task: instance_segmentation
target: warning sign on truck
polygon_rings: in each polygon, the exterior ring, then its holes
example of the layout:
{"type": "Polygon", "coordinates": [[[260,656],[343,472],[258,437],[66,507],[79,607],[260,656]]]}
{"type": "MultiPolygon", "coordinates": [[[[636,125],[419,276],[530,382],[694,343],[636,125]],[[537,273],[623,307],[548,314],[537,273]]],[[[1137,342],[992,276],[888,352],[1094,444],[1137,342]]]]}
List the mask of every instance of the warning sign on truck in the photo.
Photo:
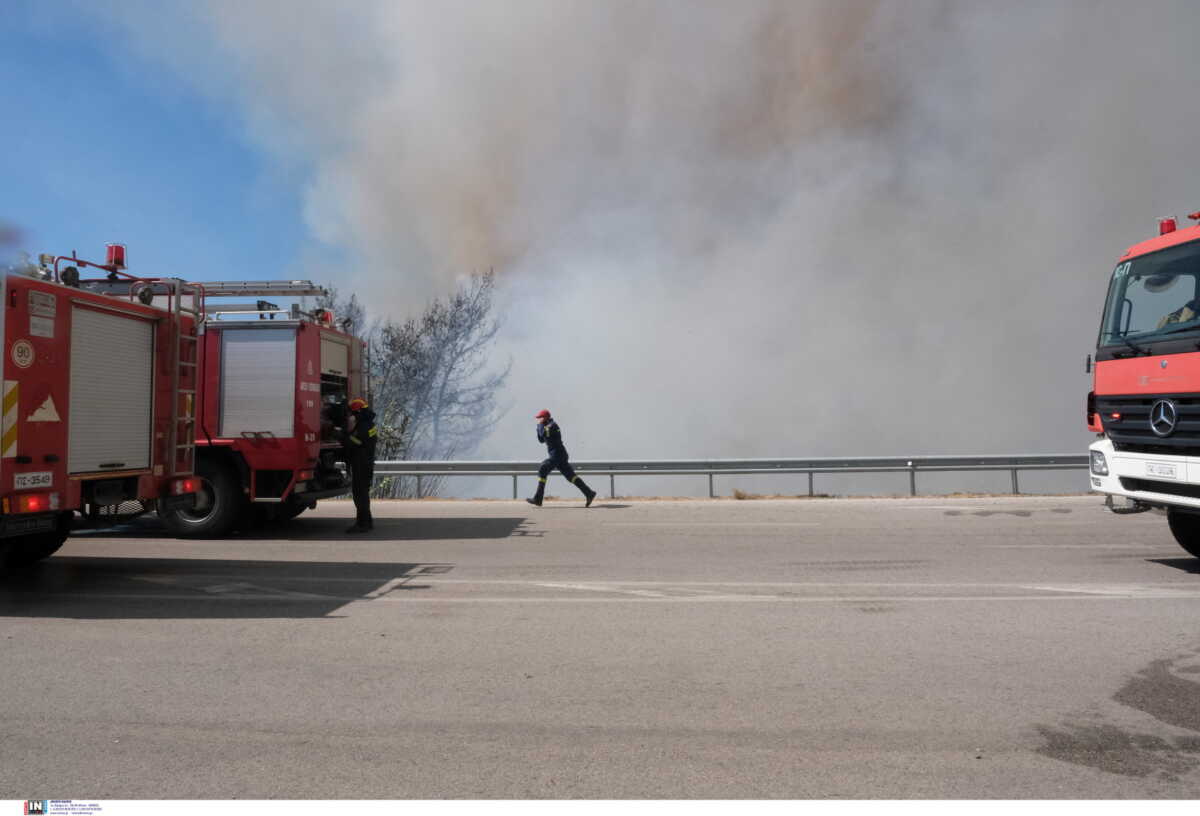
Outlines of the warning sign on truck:
{"type": "Polygon", "coordinates": [[[40,291],[31,289],[29,292],[29,311],[31,315],[52,318],[56,317],[56,305],[57,299],[55,295],[40,291]]]}
{"type": "Polygon", "coordinates": [[[29,333],[32,336],[50,338],[54,338],[54,320],[50,318],[33,316],[31,314],[29,333]]]}
{"type": "Polygon", "coordinates": [[[31,289],[29,293],[29,334],[36,337],[53,338],[55,334],[55,320],[57,299],[55,295],[49,293],[31,289]]]}

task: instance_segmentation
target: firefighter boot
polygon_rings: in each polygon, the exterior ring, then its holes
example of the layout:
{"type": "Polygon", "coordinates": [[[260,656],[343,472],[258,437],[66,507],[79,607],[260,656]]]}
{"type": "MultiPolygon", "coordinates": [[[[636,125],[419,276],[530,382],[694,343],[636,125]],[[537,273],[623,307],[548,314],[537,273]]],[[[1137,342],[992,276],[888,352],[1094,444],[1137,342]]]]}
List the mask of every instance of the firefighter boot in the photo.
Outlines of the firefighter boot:
{"type": "Polygon", "coordinates": [[[543,502],[546,480],[543,478],[539,478],[538,485],[534,498],[527,498],[526,501],[531,504],[537,506],[542,506],[543,502]]]}
{"type": "Polygon", "coordinates": [[[581,478],[575,477],[574,482],[584,495],[586,500],[585,507],[590,507],[597,495],[596,491],[590,489],[586,483],[581,478]]]}

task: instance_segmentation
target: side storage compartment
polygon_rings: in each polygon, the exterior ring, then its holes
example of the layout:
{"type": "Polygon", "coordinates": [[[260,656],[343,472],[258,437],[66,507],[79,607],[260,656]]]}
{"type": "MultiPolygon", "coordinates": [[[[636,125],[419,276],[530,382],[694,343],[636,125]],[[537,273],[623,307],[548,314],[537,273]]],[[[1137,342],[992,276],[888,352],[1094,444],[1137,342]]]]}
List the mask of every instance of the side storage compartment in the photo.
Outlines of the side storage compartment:
{"type": "Polygon", "coordinates": [[[221,347],[221,410],[219,436],[226,438],[237,438],[245,435],[264,434],[281,439],[291,439],[295,433],[296,367],[296,330],[289,328],[223,329],[221,347]]]}
{"type": "Polygon", "coordinates": [[[154,323],[147,320],[77,306],[72,309],[68,469],[71,474],[148,469],[151,463],[153,384],[154,323]]]}

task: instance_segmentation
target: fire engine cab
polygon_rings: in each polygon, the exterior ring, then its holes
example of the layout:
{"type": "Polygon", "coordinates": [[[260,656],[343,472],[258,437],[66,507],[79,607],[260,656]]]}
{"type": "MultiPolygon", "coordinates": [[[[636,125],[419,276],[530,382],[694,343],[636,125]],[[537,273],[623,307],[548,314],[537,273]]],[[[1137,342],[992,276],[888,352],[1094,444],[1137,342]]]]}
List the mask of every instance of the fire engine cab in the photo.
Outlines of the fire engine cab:
{"type": "MultiPolygon", "coordinates": [[[[1158,236],[1134,245],[1120,259],[1111,278],[1097,345],[1092,390],[1087,399],[1087,425],[1100,436],[1090,447],[1090,482],[1093,491],[1107,494],[1106,505],[1116,513],[1134,513],[1154,509],[1165,512],[1173,536],[1186,551],[1200,558],[1200,225],[1180,228],[1175,218],[1160,219],[1158,236]],[[1114,502],[1114,496],[1125,499],[1121,506],[1114,502]]],[[[1199,211],[1188,218],[1200,222],[1199,211]]]]}
{"type": "Polygon", "coordinates": [[[125,270],[125,246],[111,243],[104,265],[69,256],[41,256],[38,263],[0,274],[0,332],[4,345],[0,440],[0,562],[5,566],[24,566],[57,552],[73,526],[109,523],[153,509],[168,513],[192,507],[198,482],[193,473],[192,394],[195,387],[196,312],[192,287],[180,280],[165,277],[141,284],[158,286],[164,294],[161,304],[150,304],[125,270]],[[105,281],[125,287],[123,297],[86,289],[80,270],[90,267],[107,272],[105,281]]]}

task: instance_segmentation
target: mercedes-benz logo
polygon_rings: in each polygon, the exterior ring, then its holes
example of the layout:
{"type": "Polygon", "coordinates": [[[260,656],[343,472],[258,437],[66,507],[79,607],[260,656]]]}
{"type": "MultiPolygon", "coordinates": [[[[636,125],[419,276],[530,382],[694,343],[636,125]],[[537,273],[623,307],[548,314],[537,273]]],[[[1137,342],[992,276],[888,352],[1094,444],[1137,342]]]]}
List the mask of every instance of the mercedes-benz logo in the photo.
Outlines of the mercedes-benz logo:
{"type": "Polygon", "coordinates": [[[1151,405],[1150,418],[1150,428],[1154,434],[1160,437],[1166,437],[1172,434],[1176,428],[1178,417],[1177,409],[1174,403],[1165,399],[1160,399],[1151,405]]]}

